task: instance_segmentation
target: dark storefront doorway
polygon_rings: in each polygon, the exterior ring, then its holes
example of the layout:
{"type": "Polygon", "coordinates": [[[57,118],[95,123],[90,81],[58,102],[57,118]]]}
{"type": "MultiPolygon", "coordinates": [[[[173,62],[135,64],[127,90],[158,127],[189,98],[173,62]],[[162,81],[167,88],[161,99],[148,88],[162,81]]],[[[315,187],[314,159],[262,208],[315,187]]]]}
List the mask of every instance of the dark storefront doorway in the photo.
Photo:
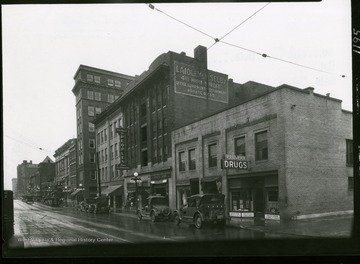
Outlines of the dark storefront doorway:
{"type": "Polygon", "coordinates": [[[253,190],[254,208],[254,216],[263,218],[265,216],[265,212],[264,193],[263,188],[256,188],[254,189],[253,190]]]}
{"type": "Polygon", "coordinates": [[[199,179],[190,179],[190,193],[191,195],[198,194],[199,194],[199,179]]]}

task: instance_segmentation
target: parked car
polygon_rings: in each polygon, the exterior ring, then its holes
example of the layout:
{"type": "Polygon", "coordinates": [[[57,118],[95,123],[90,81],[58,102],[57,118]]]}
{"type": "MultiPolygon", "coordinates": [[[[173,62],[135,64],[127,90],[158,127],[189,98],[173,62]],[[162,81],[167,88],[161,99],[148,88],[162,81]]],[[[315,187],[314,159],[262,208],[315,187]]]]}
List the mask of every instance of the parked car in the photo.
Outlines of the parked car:
{"type": "Polygon", "coordinates": [[[33,204],[34,202],[33,197],[31,196],[27,196],[25,202],[28,204],[33,204]]]}
{"type": "Polygon", "coordinates": [[[139,221],[145,216],[150,218],[152,222],[154,222],[161,219],[162,220],[171,220],[172,218],[172,211],[169,207],[167,198],[163,196],[150,196],[147,198],[148,202],[146,206],[138,209],[136,214],[139,221]]]}
{"type": "Polygon", "coordinates": [[[89,212],[93,212],[94,214],[101,213],[108,213],[110,212],[109,207],[109,201],[107,197],[97,197],[94,199],[94,203],[91,206],[89,210],[89,212]]]}
{"type": "Polygon", "coordinates": [[[224,198],[225,196],[222,194],[199,194],[188,197],[186,204],[181,208],[174,212],[174,221],[178,226],[182,222],[194,223],[197,229],[202,228],[204,223],[215,223],[221,226],[224,226],[226,221],[224,198]]]}

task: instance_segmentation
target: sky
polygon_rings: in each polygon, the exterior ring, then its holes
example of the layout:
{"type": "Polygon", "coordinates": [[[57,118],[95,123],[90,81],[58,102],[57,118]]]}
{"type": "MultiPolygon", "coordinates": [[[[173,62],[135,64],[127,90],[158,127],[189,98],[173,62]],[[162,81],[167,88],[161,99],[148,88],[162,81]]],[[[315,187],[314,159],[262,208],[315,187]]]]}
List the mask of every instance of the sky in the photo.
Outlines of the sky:
{"type": "Polygon", "coordinates": [[[288,84],[299,88],[314,87],[314,92],[342,100],[342,108],[352,112],[351,36],[351,17],[350,0],[325,0],[321,2],[305,3],[236,3],[207,3],[153,4],[156,9],[151,9],[145,4],[124,4],[2,5],[3,105],[3,139],[4,189],[12,189],[11,178],[17,178],[17,166],[25,160],[38,164],[48,156],[54,160],[53,153],[69,139],[76,136],[76,122],[75,97],[72,93],[75,72],[81,64],[129,75],[139,75],[147,69],[154,59],[170,50],[178,53],[185,52],[189,57],[194,57],[194,48],[200,45],[208,47],[208,68],[226,74],[237,83],[253,81],[273,86],[288,84]],[[288,61],[292,63],[261,57],[256,52],[288,61]],[[215,37],[222,40],[213,46],[215,37]],[[310,68],[294,65],[299,64],[310,68]]]}

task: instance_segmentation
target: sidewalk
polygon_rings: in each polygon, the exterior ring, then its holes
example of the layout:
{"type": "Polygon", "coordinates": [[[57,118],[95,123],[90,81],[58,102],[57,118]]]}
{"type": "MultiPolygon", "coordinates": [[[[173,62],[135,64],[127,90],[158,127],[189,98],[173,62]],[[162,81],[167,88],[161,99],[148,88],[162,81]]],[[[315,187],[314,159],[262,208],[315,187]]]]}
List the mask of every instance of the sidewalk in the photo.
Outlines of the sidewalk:
{"type": "Polygon", "coordinates": [[[270,234],[276,234],[280,236],[301,236],[305,238],[314,237],[325,238],[323,237],[342,238],[347,238],[351,237],[353,218],[353,214],[337,216],[330,216],[303,220],[281,221],[257,219],[249,220],[244,220],[240,223],[230,223],[230,225],[245,229],[269,233],[270,234]]]}

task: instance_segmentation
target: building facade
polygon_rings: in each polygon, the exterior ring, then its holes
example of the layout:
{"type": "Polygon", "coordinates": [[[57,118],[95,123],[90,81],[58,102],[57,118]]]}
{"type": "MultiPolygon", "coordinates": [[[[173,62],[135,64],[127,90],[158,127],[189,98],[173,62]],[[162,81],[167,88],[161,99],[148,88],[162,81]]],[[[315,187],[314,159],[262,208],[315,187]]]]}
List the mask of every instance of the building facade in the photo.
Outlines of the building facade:
{"type": "Polygon", "coordinates": [[[133,81],[129,85],[121,97],[107,108],[94,120],[97,136],[97,142],[101,179],[104,186],[111,185],[112,175],[118,175],[117,185],[123,185],[122,199],[125,204],[132,204],[136,201],[141,202],[149,195],[162,195],[170,198],[172,184],[170,184],[173,172],[172,162],[172,141],[171,134],[174,129],[208,115],[213,114],[235,104],[274,89],[272,87],[251,82],[244,84],[237,84],[225,74],[209,70],[207,66],[207,48],[199,46],[194,49],[194,58],[190,57],[183,53],[179,54],[170,51],[161,55],[150,65],[148,70],[144,72],[133,81]],[[119,135],[109,139],[109,134],[114,135],[116,126],[121,130],[120,135],[124,135],[124,145],[122,150],[120,147],[121,143],[119,135]],[[119,160],[121,173],[116,172],[116,164],[119,160]],[[113,160],[111,158],[118,151],[122,153],[113,160]],[[134,183],[134,175],[138,175],[139,179],[138,183],[134,183]],[[134,193],[140,194],[136,199],[134,193]],[[120,160],[123,155],[125,160],[120,160]]]}
{"type": "Polygon", "coordinates": [[[28,162],[25,160],[23,160],[23,163],[18,165],[17,168],[17,184],[18,196],[20,197],[23,195],[29,195],[30,193],[29,185],[30,181],[30,176],[31,176],[36,173],[38,169],[38,165],[37,164],[33,164],[31,160],[28,162]]]}
{"type": "Polygon", "coordinates": [[[55,164],[53,160],[49,157],[47,156],[42,162],[38,164],[38,168],[39,178],[41,197],[43,198],[52,196],[59,191],[56,189],[56,185],[54,181],[55,177],[55,164]]]}
{"type": "Polygon", "coordinates": [[[133,77],[121,74],[90,67],[81,64],[74,76],[75,84],[71,92],[76,96],[77,128],[77,173],[78,177],[77,186],[84,189],[84,198],[89,197],[93,197],[97,195],[96,167],[95,130],[94,124],[92,123],[96,115],[100,114],[106,107],[112,103],[123,93],[124,89],[133,78],[133,77]]]}
{"type": "Polygon", "coordinates": [[[173,159],[172,164],[174,172],[172,184],[173,195],[171,205],[179,209],[189,195],[200,193],[221,193],[225,195],[226,204],[230,217],[235,221],[242,218],[263,217],[267,219],[297,219],[326,214],[349,213],[353,208],[352,131],[352,113],[341,109],[341,100],[313,93],[314,88],[300,89],[286,85],[282,85],[267,93],[248,101],[174,130],[172,136],[173,159]]]}
{"type": "Polygon", "coordinates": [[[17,187],[17,178],[12,178],[12,187],[13,195],[14,199],[18,199],[18,195],[16,194],[18,194],[17,187]]]}
{"type": "Polygon", "coordinates": [[[55,159],[55,179],[54,177],[55,186],[62,191],[59,198],[63,199],[68,203],[70,203],[71,192],[72,194],[76,190],[77,186],[76,182],[76,153],[77,139],[70,139],[56,150],[54,155],[55,159]]]}

